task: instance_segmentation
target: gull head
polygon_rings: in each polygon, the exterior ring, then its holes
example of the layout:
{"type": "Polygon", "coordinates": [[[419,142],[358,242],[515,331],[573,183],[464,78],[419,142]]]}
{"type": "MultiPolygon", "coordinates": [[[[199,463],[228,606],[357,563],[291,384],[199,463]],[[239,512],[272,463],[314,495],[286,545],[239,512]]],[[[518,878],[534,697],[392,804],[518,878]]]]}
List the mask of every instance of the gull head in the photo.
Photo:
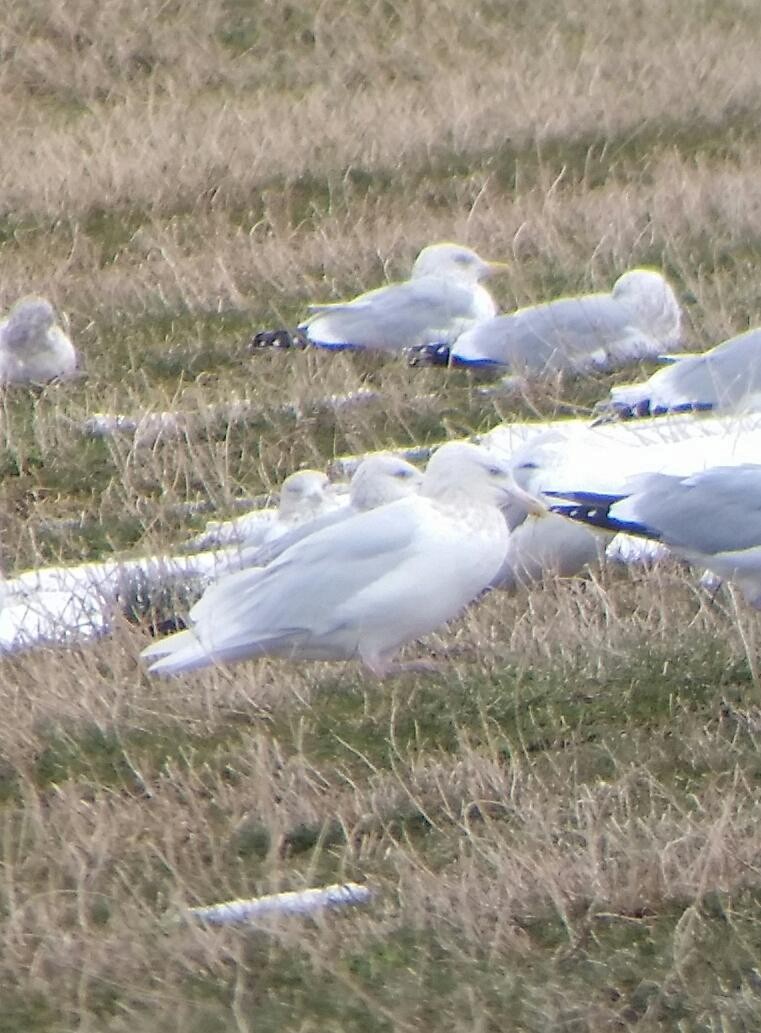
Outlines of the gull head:
{"type": "Polygon", "coordinates": [[[423,482],[423,474],[405,460],[393,455],[377,455],[366,458],[357,468],[351,480],[350,495],[352,506],[357,510],[366,511],[418,492],[423,482]]]}
{"type": "Polygon", "coordinates": [[[332,486],[327,476],[322,471],[304,470],[292,474],[285,479],[281,487],[278,514],[280,518],[306,518],[318,515],[325,506],[332,490],[332,486]]]}
{"type": "Polygon", "coordinates": [[[473,285],[508,267],[503,263],[486,261],[470,248],[452,243],[438,243],[425,247],[419,254],[412,268],[412,278],[428,276],[451,280],[460,283],[473,285]]]}
{"type": "Polygon", "coordinates": [[[423,482],[422,493],[435,499],[457,502],[465,505],[474,504],[500,506],[510,499],[514,485],[509,460],[505,457],[481,446],[462,442],[450,442],[438,448],[429,461],[423,482]]]}
{"type": "Polygon", "coordinates": [[[11,309],[8,316],[3,325],[3,335],[5,343],[10,347],[19,347],[48,331],[56,323],[56,314],[52,305],[44,298],[37,296],[29,296],[18,301],[11,309]]]}
{"type": "Polygon", "coordinates": [[[681,314],[678,302],[671,287],[662,275],[655,270],[635,269],[625,273],[615,282],[612,292],[612,297],[632,311],[637,326],[643,331],[664,342],[675,342],[680,338],[681,314]]]}

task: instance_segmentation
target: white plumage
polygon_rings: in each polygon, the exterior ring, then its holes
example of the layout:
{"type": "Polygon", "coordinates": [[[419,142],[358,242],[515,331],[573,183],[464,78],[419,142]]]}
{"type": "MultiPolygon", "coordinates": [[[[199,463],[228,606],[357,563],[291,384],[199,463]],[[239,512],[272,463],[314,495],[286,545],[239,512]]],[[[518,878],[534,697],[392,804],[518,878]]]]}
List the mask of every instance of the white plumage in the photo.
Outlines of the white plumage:
{"type": "Polygon", "coordinates": [[[362,348],[393,352],[420,345],[452,342],[467,328],[496,315],[496,304],[480,282],[502,267],[500,263],[483,261],[472,249],[449,243],[439,243],[424,248],[417,257],[409,280],[377,288],[346,302],[309,306],[313,313],[299,328],[313,344],[328,348],[362,348]]]}
{"type": "Polygon", "coordinates": [[[652,270],[636,269],[623,274],[616,282],[611,292],[563,298],[490,319],[463,333],[451,348],[450,361],[456,364],[480,366],[505,366],[517,372],[535,374],[563,371],[578,372],[614,368],[647,357],[654,357],[666,350],[679,346],[681,316],[679,306],[672,289],[661,274],[652,270]]]}
{"type": "Polygon", "coordinates": [[[397,500],[316,533],[291,547],[268,567],[241,571],[215,583],[191,610],[192,628],[149,646],[143,653],[155,673],[172,673],[264,655],[306,659],[342,660],[358,658],[379,677],[390,670],[392,657],[403,644],[422,636],[454,617],[487,587],[502,563],[508,531],[498,505],[505,501],[512,482],[505,462],[480,447],[460,442],[442,446],[429,461],[420,494],[397,500]]]}
{"type": "Polygon", "coordinates": [[[302,470],[289,475],[282,483],[277,511],[267,510],[254,511],[226,521],[209,521],[203,533],[190,540],[187,546],[196,549],[205,549],[236,543],[247,546],[256,546],[271,542],[303,523],[313,520],[321,514],[339,507],[342,503],[329,479],[323,472],[315,470],[302,470]]]}
{"type": "Polygon", "coordinates": [[[355,470],[349,489],[349,504],[327,511],[260,546],[242,549],[242,567],[262,566],[271,562],[297,542],[322,529],[344,521],[352,517],[417,492],[422,484],[423,474],[408,462],[393,454],[377,454],[365,458],[355,470]]]}
{"type": "Polygon", "coordinates": [[[77,355],[71,340],[58,324],[55,311],[49,301],[37,296],[29,296],[18,301],[11,309],[8,315],[0,324],[0,384],[40,384],[74,374],[77,363],[77,355]]]}

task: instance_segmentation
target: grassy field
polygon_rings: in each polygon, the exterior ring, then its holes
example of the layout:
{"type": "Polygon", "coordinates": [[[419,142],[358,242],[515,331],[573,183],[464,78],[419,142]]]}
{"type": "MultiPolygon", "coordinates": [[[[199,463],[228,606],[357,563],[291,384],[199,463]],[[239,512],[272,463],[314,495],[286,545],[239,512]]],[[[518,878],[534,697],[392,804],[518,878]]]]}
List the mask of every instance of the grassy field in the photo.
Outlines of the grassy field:
{"type": "MultiPolygon", "coordinates": [[[[607,571],[511,596],[497,594],[420,649],[446,657],[446,674],[375,682],[354,666],[261,662],[169,681],[148,679],[136,658],[149,633],[125,619],[112,638],[81,650],[32,652],[0,664],[0,1032],[355,1033],[576,1033],[757,1030],[761,995],[761,690],[756,673],[759,619],[732,595],[710,602],[676,564],[648,574],[607,571]],[[348,879],[367,881],[378,891],[372,907],[256,932],[185,927],[172,919],[185,906],[348,879]]],[[[325,0],[320,4],[263,0],[8,0],[1,25],[0,306],[38,290],[67,313],[88,377],[40,392],[8,391],[2,399],[0,450],[3,569],[168,549],[200,529],[209,513],[190,518],[185,503],[205,503],[221,518],[301,466],[324,466],[334,455],[485,431],[505,418],[589,412],[594,401],[641,370],[595,381],[542,384],[512,403],[478,393],[483,381],[458,371],[412,370],[394,358],[303,353],[250,356],[244,346],[254,330],[295,323],[310,300],[335,300],[404,274],[424,243],[454,239],[512,267],[494,291],[504,309],[571,291],[604,288],[635,263],[663,267],[685,306],[688,343],[700,348],[761,321],[761,81],[758,74],[761,7],[755,0],[565,0],[325,0]],[[94,412],[141,414],[171,409],[189,414],[182,438],[138,449],[128,439],[86,440],[78,428],[94,412]],[[326,396],[364,387],[381,392],[376,404],[334,412],[319,404],[326,396]]]]}

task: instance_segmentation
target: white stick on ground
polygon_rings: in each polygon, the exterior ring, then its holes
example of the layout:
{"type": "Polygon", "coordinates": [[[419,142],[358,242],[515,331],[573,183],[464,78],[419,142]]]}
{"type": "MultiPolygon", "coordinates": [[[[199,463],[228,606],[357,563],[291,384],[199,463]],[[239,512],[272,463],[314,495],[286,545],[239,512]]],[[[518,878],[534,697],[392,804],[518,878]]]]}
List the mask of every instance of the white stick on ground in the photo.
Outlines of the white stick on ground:
{"type": "Polygon", "coordinates": [[[185,915],[208,925],[225,925],[251,922],[257,919],[274,915],[297,916],[309,915],[321,910],[368,904],[374,893],[366,886],[355,883],[346,883],[299,891],[282,892],[249,899],[237,899],[213,905],[188,908],[185,915]]]}

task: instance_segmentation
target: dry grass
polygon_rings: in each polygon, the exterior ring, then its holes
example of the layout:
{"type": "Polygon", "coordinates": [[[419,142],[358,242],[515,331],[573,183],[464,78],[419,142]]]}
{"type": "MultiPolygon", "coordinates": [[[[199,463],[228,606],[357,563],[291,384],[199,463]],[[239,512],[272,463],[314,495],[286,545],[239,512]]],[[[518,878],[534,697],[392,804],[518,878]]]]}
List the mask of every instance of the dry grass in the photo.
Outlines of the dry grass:
{"type": "MultiPolygon", "coordinates": [[[[679,567],[634,576],[612,572],[487,601],[426,647],[443,656],[445,674],[374,685],[351,666],[265,662],[163,683],[146,678],[136,659],[147,633],[126,620],[111,639],[82,650],[34,653],[2,662],[0,748],[0,1031],[459,1031],[754,1030],[761,1001],[757,784],[761,771],[756,617],[726,598],[709,605],[679,567]],[[363,877],[380,891],[371,909],[253,932],[193,929],[171,920],[182,905],[363,877]]],[[[5,568],[175,546],[200,525],[182,506],[198,501],[228,513],[238,497],[270,490],[299,465],[325,465],[333,455],[484,430],[505,418],[587,410],[612,381],[539,385],[515,403],[480,396],[477,379],[360,355],[246,355],[245,340],[261,326],[294,323],[309,300],[336,298],[405,273],[423,243],[456,238],[512,265],[497,293],[504,307],[608,283],[634,262],[664,266],[686,304],[689,337],[700,346],[761,320],[761,215],[758,50],[761,14],[752,0],[538,3],[371,0],[344,2],[40,0],[7,4],[0,33],[3,146],[0,161],[1,304],[36,289],[67,311],[89,375],[82,382],[5,395],[0,413],[0,467],[4,476],[2,558],[5,568]],[[173,409],[189,414],[186,434],[141,450],[125,439],[86,441],[75,428],[93,412],[147,413],[173,409]],[[331,413],[319,400],[365,386],[381,392],[379,404],[331,413]]]]}

